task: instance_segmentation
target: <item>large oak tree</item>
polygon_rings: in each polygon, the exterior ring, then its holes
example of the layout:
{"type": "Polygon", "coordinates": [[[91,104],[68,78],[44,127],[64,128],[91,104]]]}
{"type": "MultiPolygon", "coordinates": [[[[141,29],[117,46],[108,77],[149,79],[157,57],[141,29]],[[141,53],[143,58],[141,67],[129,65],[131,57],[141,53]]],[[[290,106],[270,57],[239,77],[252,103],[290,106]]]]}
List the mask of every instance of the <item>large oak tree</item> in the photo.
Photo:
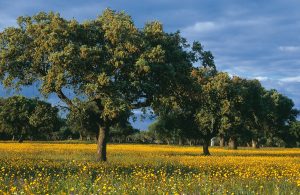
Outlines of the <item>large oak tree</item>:
{"type": "MultiPolygon", "coordinates": [[[[150,106],[157,107],[172,96],[176,96],[174,89],[189,76],[193,61],[197,60],[196,52],[188,52],[188,46],[178,32],[174,33],[164,33],[161,23],[155,22],[148,23],[142,28],[136,28],[130,16],[122,12],[118,12],[107,9],[96,19],[81,23],[73,19],[69,20],[62,18],[59,14],[42,12],[34,16],[18,17],[18,27],[9,27],[0,33],[0,78],[4,87],[15,88],[39,83],[41,93],[46,96],[50,94],[55,94],[72,110],[78,110],[77,106],[78,102],[93,102],[97,109],[98,140],[97,159],[101,161],[106,161],[106,145],[109,127],[117,123],[119,118],[132,109],[150,106]]],[[[206,58],[211,57],[207,52],[206,58]]]]}

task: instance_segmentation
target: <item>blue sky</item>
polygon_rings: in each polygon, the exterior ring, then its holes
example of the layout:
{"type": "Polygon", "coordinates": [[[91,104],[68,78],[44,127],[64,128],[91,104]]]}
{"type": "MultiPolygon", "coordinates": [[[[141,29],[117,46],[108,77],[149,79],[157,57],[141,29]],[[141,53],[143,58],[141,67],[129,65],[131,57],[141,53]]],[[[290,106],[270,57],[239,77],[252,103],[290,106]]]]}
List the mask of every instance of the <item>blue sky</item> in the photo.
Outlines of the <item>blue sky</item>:
{"type": "MultiPolygon", "coordinates": [[[[254,0],[250,1],[242,0],[149,0],[87,0],[83,1],[75,0],[71,1],[63,0],[53,0],[49,1],[41,0],[0,0],[0,30],[16,24],[16,17],[23,15],[32,15],[40,11],[51,11],[58,12],[63,16],[67,18],[74,18],[81,21],[92,19],[101,14],[102,10],[108,7],[117,10],[124,10],[133,18],[137,26],[142,27],[145,22],[155,20],[161,21],[164,25],[165,30],[170,32],[180,30],[183,36],[190,41],[197,40],[204,44],[206,50],[211,50],[214,55],[218,69],[236,75],[251,79],[258,78],[267,89],[274,88],[291,98],[295,101],[296,108],[300,109],[300,10],[300,0],[254,0]]],[[[32,96],[38,93],[35,89],[30,88],[23,91],[26,96],[32,96]]],[[[142,122],[136,122],[136,126],[140,128],[145,129],[149,123],[149,120],[142,122]]],[[[0,95],[5,96],[10,93],[0,88],[0,95]]],[[[50,97],[50,102],[57,102],[56,98],[54,96],[50,97]]]]}

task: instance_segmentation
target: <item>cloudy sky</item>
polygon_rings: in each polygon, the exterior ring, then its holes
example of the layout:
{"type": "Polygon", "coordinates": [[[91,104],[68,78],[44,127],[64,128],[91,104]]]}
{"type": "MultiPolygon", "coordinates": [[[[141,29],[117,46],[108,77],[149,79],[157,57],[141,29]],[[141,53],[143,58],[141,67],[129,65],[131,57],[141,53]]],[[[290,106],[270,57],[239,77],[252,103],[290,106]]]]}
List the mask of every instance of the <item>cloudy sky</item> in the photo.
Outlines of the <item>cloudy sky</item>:
{"type": "MultiPolygon", "coordinates": [[[[190,41],[197,40],[204,44],[206,50],[211,50],[215,57],[217,66],[219,70],[225,71],[233,75],[237,75],[248,78],[256,78],[260,80],[267,89],[274,88],[293,99],[297,108],[300,109],[300,16],[300,0],[274,0],[270,1],[264,0],[184,0],[95,0],[87,0],[83,1],[75,0],[70,1],[64,0],[53,0],[49,1],[41,0],[0,0],[0,30],[10,26],[16,25],[16,17],[23,15],[32,15],[40,11],[51,11],[58,12],[63,16],[67,18],[74,18],[81,21],[95,18],[107,7],[117,10],[124,10],[133,18],[137,26],[142,27],[145,22],[154,20],[158,20],[162,22],[166,31],[170,32],[180,30],[183,36],[190,41]]],[[[33,96],[37,93],[35,89],[25,89],[23,93],[28,96],[33,96]]],[[[146,121],[142,123],[137,121],[136,125],[141,128],[145,128],[150,121],[146,121]]],[[[0,95],[6,96],[10,93],[0,88],[0,95]]],[[[55,102],[57,98],[51,97],[50,101],[55,102]]]]}

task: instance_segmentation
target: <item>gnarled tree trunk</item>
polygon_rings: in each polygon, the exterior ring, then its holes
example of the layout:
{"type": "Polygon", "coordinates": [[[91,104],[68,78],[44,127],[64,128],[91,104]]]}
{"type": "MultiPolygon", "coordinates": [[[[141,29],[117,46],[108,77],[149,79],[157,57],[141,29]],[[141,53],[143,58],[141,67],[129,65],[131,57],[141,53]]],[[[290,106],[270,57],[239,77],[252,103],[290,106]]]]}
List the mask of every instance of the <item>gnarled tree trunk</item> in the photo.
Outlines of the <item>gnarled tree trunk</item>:
{"type": "Polygon", "coordinates": [[[229,142],[229,148],[232,149],[236,150],[237,148],[237,139],[234,137],[230,137],[229,142]]]}
{"type": "Polygon", "coordinates": [[[209,148],[210,140],[208,139],[203,139],[203,155],[207,155],[206,156],[210,155],[209,148]]]}
{"type": "Polygon", "coordinates": [[[103,162],[107,160],[106,152],[108,136],[108,128],[103,126],[100,126],[99,129],[97,144],[97,161],[103,161],[103,162]]]}

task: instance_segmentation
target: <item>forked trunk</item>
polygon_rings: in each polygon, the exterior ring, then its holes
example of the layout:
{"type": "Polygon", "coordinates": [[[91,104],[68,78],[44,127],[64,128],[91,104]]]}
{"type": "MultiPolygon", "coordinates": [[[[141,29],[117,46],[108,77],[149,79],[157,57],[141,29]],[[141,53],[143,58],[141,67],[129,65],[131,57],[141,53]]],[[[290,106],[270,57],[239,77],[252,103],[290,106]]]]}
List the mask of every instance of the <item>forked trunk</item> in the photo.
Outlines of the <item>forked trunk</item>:
{"type": "Polygon", "coordinates": [[[229,148],[232,149],[236,150],[237,148],[237,139],[234,137],[230,137],[229,142],[229,148]]]}
{"type": "Polygon", "coordinates": [[[259,148],[259,145],[257,139],[252,139],[252,148],[259,148]]]}
{"type": "Polygon", "coordinates": [[[97,161],[103,161],[103,162],[107,160],[106,151],[108,135],[108,128],[106,127],[101,127],[103,126],[99,127],[99,130],[97,144],[97,161]]]}
{"type": "Polygon", "coordinates": [[[209,140],[205,139],[203,141],[203,155],[207,156],[210,155],[209,148],[209,140]]]}

